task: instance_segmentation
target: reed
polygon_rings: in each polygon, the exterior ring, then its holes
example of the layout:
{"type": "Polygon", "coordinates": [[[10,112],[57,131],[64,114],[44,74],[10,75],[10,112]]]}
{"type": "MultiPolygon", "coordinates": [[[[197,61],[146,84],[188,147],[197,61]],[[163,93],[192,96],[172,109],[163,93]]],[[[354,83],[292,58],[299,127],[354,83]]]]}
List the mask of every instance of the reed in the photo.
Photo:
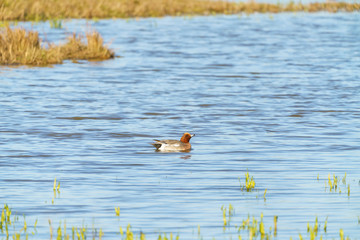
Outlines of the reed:
{"type": "Polygon", "coordinates": [[[59,48],[62,55],[63,59],[67,59],[98,60],[102,60],[109,59],[114,57],[114,52],[110,50],[104,45],[103,40],[99,33],[94,31],[86,34],[87,44],[83,42],[83,36],[74,34],[67,39],[68,40],[65,44],[60,46],[59,48]]]}
{"type": "Polygon", "coordinates": [[[286,4],[280,4],[260,3],[253,1],[236,3],[223,0],[126,0],[64,0],[60,1],[56,0],[0,0],[0,20],[5,21],[12,21],[16,20],[25,21],[31,21],[48,20],[70,18],[84,18],[89,19],[147,17],[155,17],[185,15],[235,14],[236,13],[250,13],[259,12],[264,13],[268,12],[271,13],[301,11],[311,12],[324,11],[332,12],[345,11],[360,11],[360,3],[353,2],[353,3],[329,1],[321,3],[311,3],[307,4],[291,2],[286,4]]]}
{"type": "MultiPolygon", "coordinates": [[[[82,36],[74,34],[68,38],[66,43],[57,46],[49,43],[45,47],[37,31],[27,31],[21,28],[11,29],[10,27],[0,28],[0,64],[5,65],[30,65],[39,66],[62,63],[64,60],[71,59],[100,60],[108,59],[114,57],[114,52],[110,50],[103,44],[103,40],[100,35],[96,32],[87,33],[86,36],[87,41],[85,44],[82,36]]],[[[56,186],[56,179],[54,183],[54,189],[56,186]]],[[[60,186],[58,185],[58,191],[60,186]]]]}
{"type": "Polygon", "coordinates": [[[62,62],[60,50],[52,45],[48,45],[48,48],[42,47],[42,42],[39,37],[38,32],[32,31],[27,31],[21,28],[13,29],[7,27],[0,30],[0,64],[7,65],[23,64],[37,65],[54,64],[62,62]]]}

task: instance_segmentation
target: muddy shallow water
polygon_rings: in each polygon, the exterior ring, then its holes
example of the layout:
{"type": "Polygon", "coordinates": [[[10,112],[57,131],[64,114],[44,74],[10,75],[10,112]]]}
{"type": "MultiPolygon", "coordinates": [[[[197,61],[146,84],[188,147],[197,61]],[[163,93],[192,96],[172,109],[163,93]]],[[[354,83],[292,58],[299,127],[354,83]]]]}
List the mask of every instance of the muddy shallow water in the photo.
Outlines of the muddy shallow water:
{"type": "MultiPolygon", "coordinates": [[[[103,20],[90,23],[121,57],[103,62],[66,63],[48,68],[0,68],[0,204],[7,203],[21,219],[24,213],[30,230],[38,218],[37,233],[29,239],[49,239],[49,218],[55,228],[66,220],[67,226],[83,226],[101,228],[104,233],[103,239],[120,239],[119,227],[125,228],[130,223],[135,234],[143,231],[150,240],[156,238],[160,232],[179,234],[180,239],[223,239],[238,238],[236,227],[249,215],[259,218],[263,212],[266,229],[273,225],[273,216],[278,216],[277,239],[298,239],[299,233],[307,237],[307,223],[313,224],[317,215],[321,226],[328,217],[327,232],[321,231],[324,239],[338,238],[340,228],[352,239],[359,239],[360,194],[360,71],[360,15],[356,13],[328,14],[284,13],[275,15],[257,14],[248,16],[174,17],[133,20],[103,20]],[[185,131],[197,134],[191,141],[193,148],[190,153],[157,153],[149,143],[154,139],[170,138],[178,140],[185,131]],[[236,209],[229,226],[224,232],[222,207],[230,204],[236,209]],[[246,171],[255,178],[256,186],[253,192],[241,191],[239,179],[244,184],[246,171]],[[341,193],[324,188],[329,174],[339,176],[341,193]],[[52,203],[54,177],[61,183],[60,192],[52,203]],[[120,218],[115,216],[114,207],[120,207],[120,218]],[[347,172],[346,185],[340,182],[347,172]],[[266,202],[263,197],[266,188],[266,202]],[[348,196],[348,184],[351,190],[348,196]]],[[[68,32],[82,32],[90,26],[84,19],[64,22],[64,29],[50,29],[48,22],[31,26],[49,41],[62,41],[68,32]]],[[[6,235],[0,232],[0,239],[6,239],[6,235]]],[[[248,238],[247,232],[242,232],[243,238],[248,238]]]]}

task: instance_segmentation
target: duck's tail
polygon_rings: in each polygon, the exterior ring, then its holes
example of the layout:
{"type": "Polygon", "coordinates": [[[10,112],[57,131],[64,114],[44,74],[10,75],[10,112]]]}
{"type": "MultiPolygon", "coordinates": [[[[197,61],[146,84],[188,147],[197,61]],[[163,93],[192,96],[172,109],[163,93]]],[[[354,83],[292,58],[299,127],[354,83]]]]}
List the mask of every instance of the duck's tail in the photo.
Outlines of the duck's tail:
{"type": "Polygon", "coordinates": [[[161,147],[162,143],[158,140],[154,139],[155,143],[151,143],[151,145],[153,145],[156,149],[157,150],[161,147]]]}

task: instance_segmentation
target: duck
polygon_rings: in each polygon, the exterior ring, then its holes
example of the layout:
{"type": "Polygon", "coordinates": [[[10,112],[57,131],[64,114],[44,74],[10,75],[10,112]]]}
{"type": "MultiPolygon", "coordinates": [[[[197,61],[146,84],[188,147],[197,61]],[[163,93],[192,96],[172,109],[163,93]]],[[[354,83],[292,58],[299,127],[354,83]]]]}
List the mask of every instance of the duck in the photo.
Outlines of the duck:
{"type": "Polygon", "coordinates": [[[154,139],[155,143],[151,143],[156,149],[156,151],[169,152],[187,152],[191,150],[191,145],[189,141],[196,134],[191,134],[187,132],[183,134],[180,140],[158,140],[154,139]]]}

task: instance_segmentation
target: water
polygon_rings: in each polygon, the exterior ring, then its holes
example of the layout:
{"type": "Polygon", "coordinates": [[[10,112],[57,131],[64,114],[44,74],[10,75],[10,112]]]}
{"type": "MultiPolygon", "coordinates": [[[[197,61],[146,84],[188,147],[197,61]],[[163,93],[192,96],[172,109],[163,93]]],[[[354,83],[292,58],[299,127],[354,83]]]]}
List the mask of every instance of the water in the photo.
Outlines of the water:
{"type": "MultiPolygon", "coordinates": [[[[125,228],[130,223],[134,232],[143,231],[149,239],[155,239],[160,232],[179,234],[181,239],[198,239],[198,225],[203,239],[224,239],[237,238],[236,225],[240,225],[249,215],[258,218],[263,212],[266,231],[273,225],[273,216],[278,216],[278,239],[298,238],[299,233],[307,237],[307,223],[313,224],[317,215],[324,240],[338,238],[340,228],[353,239],[359,239],[360,193],[360,145],[360,94],[360,15],[356,13],[328,14],[284,13],[275,15],[257,14],[246,16],[178,17],[132,20],[102,20],[91,24],[121,57],[109,61],[73,63],[69,62],[49,68],[15,68],[1,67],[0,72],[0,204],[8,204],[18,216],[25,215],[30,234],[33,229],[34,221],[38,219],[36,236],[29,235],[29,239],[50,239],[48,219],[51,219],[55,234],[60,222],[72,226],[102,229],[105,234],[102,239],[120,239],[119,227],[125,228]],[[193,148],[190,153],[157,153],[150,144],[153,139],[179,139],[185,131],[197,134],[191,141],[193,148]],[[328,174],[339,176],[341,193],[324,189],[328,174]],[[241,191],[239,179],[244,183],[247,170],[257,183],[254,192],[241,191]],[[224,232],[221,205],[228,208],[231,203],[236,211],[224,232]],[[54,177],[61,183],[60,192],[52,205],[54,177]],[[114,207],[120,207],[120,218],[115,216],[114,207]],[[346,186],[340,182],[347,172],[346,186]],[[327,234],[322,228],[327,217],[327,234]],[[348,183],[351,189],[350,197],[347,193],[348,183]],[[266,188],[266,202],[263,197],[266,188]]],[[[83,32],[89,25],[84,19],[64,22],[65,29],[50,29],[48,23],[31,26],[50,41],[61,42],[69,31],[83,32]]],[[[248,237],[247,232],[241,232],[244,239],[248,237]]],[[[0,239],[6,239],[5,234],[0,234],[0,239]]],[[[22,24],[30,28],[29,22],[22,24]]]]}

